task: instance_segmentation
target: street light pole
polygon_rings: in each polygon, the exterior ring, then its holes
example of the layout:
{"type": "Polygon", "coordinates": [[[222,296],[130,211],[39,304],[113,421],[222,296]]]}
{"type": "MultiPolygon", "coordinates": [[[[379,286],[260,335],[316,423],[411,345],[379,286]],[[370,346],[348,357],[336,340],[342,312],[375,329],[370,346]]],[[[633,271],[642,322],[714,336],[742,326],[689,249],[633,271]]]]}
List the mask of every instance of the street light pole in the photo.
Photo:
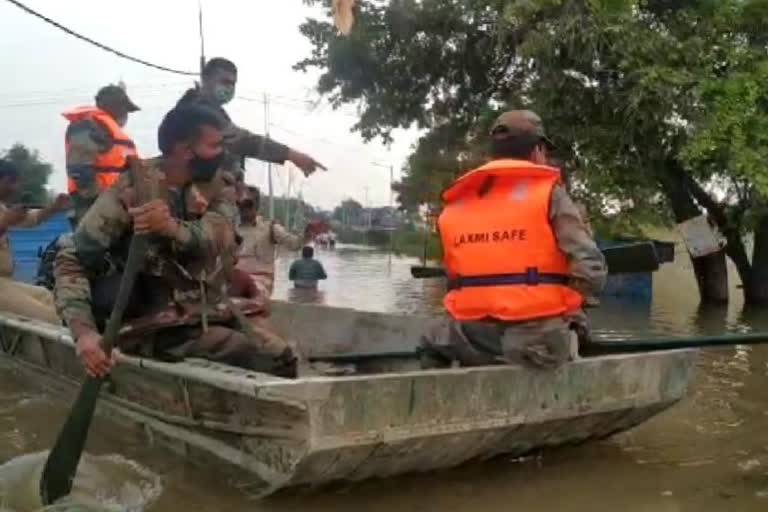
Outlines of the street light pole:
{"type": "MultiPolygon", "coordinates": [[[[271,162],[267,162],[268,174],[269,210],[268,212],[270,221],[274,220],[275,215],[274,208],[274,200],[272,166],[271,162]]],[[[264,110],[264,130],[266,139],[269,140],[269,127],[270,123],[269,118],[269,98],[266,92],[263,96],[264,110]]]]}
{"type": "Polygon", "coordinates": [[[391,260],[394,248],[394,231],[395,227],[393,190],[394,176],[394,165],[387,165],[375,162],[372,162],[372,165],[389,169],[389,200],[390,218],[393,224],[388,228],[389,236],[389,264],[391,268],[391,260]]]}

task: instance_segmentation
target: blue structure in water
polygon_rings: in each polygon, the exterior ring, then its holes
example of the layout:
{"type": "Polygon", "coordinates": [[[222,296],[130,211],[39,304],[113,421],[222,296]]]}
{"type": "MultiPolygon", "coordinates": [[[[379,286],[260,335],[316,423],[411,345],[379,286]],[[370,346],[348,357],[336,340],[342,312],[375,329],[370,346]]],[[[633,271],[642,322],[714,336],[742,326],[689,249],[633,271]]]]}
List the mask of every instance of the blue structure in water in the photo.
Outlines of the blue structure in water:
{"type": "MultiPolygon", "coordinates": [[[[608,275],[605,288],[600,296],[607,297],[621,297],[644,302],[651,302],[653,290],[653,281],[652,272],[623,272],[608,275]]],[[[647,240],[626,238],[624,239],[600,240],[597,245],[602,249],[611,248],[634,244],[652,242],[654,247],[657,261],[661,264],[674,261],[675,248],[674,243],[655,240],[647,240]]]]}
{"type": "Polygon", "coordinates": [[[11,252],[15,263],[14,278],[26,282],[33,282],[37,273],[41,253],[58,235],[70,231],[70,225],[65,212],[59,212],[37,227],[31,228],[13,228],[9,230],[8,235],[11,252]]]}
{"type": "MultiPolygon", "coordinates": [[[[14,228],[10,230],[8,235],[11,249],[15,264],[14,278],[26,282],[33,282],[37,273],[41,253],[58,235],[70,231],[70,225],[65,213],[61,211],[39,226],[32,228],[14,228]]],[[[651,272],[637,272],[614,274],[609,275],[605,289],[601,295],[605,297],[623,297],[642,302],[650,301],[652,297],[653,281],[651,272]]],[[[674,243],[653,241],[656,247],[660,262],[668,262],[674,260],[674,243]]],[[[612,240],[598,242],[601,248],[613,247],[630,243],[636,243],[642,240],[612,240]]]]}

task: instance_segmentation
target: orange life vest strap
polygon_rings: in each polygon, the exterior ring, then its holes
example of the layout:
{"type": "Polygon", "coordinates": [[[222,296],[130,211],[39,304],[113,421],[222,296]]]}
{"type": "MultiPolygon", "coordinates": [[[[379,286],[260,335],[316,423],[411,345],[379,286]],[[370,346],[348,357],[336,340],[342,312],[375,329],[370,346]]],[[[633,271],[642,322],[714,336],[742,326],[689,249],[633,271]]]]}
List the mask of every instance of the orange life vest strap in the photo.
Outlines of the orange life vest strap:
{"type": "Polygon", "coordinates": [[[136,148],[135,144],[132,140],[126,139],[113,139],[112,142],[113,144],[130,148],[136,148]]]}
{"type": "Polygon", "coordinates": [[[467,287],[482,287],[495,286],[520,285],[535,286],[541,284],[549,284],[566,285],[569,280],[569,276],[564,274],[548,273],[539,273],[537,267],[528,267],[525,273],[491,274],[472,276],[457,276],[449,278],[448,283],[448,289],[451,290],[467,287]]]}

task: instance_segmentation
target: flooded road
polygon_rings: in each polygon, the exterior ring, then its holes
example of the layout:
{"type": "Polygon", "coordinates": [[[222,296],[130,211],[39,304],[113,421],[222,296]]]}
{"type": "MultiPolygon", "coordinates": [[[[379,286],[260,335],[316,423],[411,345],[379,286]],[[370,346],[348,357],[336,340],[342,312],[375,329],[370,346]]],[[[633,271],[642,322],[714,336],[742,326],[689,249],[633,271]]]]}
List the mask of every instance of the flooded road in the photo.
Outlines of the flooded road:
{"type": "MultiPolygon", "coordinates": [[[[117,454],[123,458],[93,459],[95,482],[104,490],[99,500],[103,510],[292,512],[298,510],[356,512],[363,508],[369,512],[422,511],[495,512],[499,510],[663,512],[768,511],[768,347],[745,346],[701,353],[696,382],[688,399],[645,425],[607,441],[562,450],[523,460],[502,459],[445,472],[339,486],[320,491],[286,492],[259,503],[249,499],[247,493],[214,474],[190,466],[168,452],[151,450],[133,433],[101,418],[95,422],[87,451],[98,456],[117,454]]],[[[411,279],[409,269],[414,260],[393,257],[360,248],[342,246],[333,251],[316,251],[330,278],[316,294],[296,294],[285,280],[293,254],[280,256],[275,297],[386,312],[427,313],[438,309],[443,290],[440,281],[411,279]]],[[[651,304],[622,300],[604,300],[600,308],[589,311],[597,336],[630,335],[637,337],[767,329],[768,315],[759,311],[743,312],[738,300],[726,308],[698,309],[695,284],[685,261],[664,267],[654,276],[654,296],[651,304]]],[[[69,406],[0,363],[0,462],[49,448],[69,406]]]]}

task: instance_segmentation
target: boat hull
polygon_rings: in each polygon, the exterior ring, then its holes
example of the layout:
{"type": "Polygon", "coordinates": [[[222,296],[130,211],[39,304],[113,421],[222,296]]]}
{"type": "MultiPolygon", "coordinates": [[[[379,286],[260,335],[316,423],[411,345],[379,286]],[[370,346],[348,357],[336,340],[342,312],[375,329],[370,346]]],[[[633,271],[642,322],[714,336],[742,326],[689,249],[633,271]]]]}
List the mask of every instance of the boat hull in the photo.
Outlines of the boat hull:
{"type": "MultiPolygon", "coordinates": [[[[643,422],[682,399],[692,378],[695,351],[674,351],[580,359],[551,372],[511,366],[396,372],[336,377],[310,376],[290,381],[197,359],[173,364],[122,356],[101,396],[99,411],[125,420],[154,442],[167,446],[191,461],[223,471],[251,493],[265,495],[285,487],[322,484],[340,480],[357,480],[454,467],[471,460],[481,460],[503,454],[519,456],[535,450],[603,438],[643,422]]],[[[3,362],[35,374],[57,389],[70,393],[84,377],[71,340],[64,329],[0,314],[3,362]]]]}

